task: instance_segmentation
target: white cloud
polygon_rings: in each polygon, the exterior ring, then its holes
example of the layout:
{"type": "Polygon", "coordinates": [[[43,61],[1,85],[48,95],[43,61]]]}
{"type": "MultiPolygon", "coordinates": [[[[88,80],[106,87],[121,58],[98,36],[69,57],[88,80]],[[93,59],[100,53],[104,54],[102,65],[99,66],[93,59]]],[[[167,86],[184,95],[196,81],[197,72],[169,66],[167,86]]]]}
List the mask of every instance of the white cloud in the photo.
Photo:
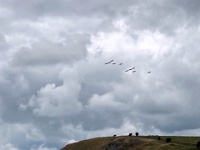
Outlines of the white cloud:
{"type": "Polygon", "coordinates": [[[51,148],[45,146],[45,145],[41,145],[37,147],[33,146],[35,147],[30,149],[31,150],[58,150],[55,148],[51,148]]]}
{"type": "Polygon", "coordinates": [[[3,150],[20,150],[14,146],[14,145],[10,143],[7,143],[3,145],[0,145],[0,149],[3,150]]]}
{"type": "Polygon", "coordinates": [[[61,78],[64,78],[63,85],[59,86],[57,86],[54,84],[48,84],[37,92],[37,93],[38,94],[31,97],[29,105],[34,108],[33,109],[33,113],[37,116],[57,117],[66,116],[71,116],[76,114],[80,112],[82,108],[82,104],[80,103],[78,99],[78,95],[80,91],[80,86],[78,80],[78,79],[72,70],[68,69],[64,69],[61,74],[61,78]]]}
{"type": "Polygon", "coordinates": [[[141,50],[139,51],[146,52],[147,54],[149,53],[155,57],[156,58],[162,57],[171,51],[172,46],[175,46],[174,42],[173,44],[173,39],[170,38],[172,37],[168,37],[163,34],[159,32],[156,32],[146,31],[146,30],[138,33],[137,48],[141,50]]]}
{"type": "Polygon", "coordinates": [[[5,7],[2,7],[0,4],[0,18],[5,18],[10,16],[14,13],[11,11],[12,10],[5,7]]]}
{"type": "Polygon", "coordinates": [[[114,21],[113,26],[114,24],[114,27],[118,29],[123,33],[125,33],[127,31],[128,27],[124,20],[122,19],[114,21]]]}
{"type": "Polygon", "coordinates": [[[98,51],[104,58],[109,59],[119,57],[119,55],[120,55],[124,56],[122,58],[127,56],[128,55],[127,52],[129,53],[129,56],[134,54],[137,50],[134,43],[135,41],[134,39],[127,34],[119,32],[109,32],[107,33],[101,32],[96,35],[98,36],[92,36],[91,41],[92,44],[88,46],[88,51],[91,56],[91,57],[98,56],[98,51]],[[111,43],[113,44],[110,44],[111,43]]]}
{"type": "Polygon", "coordinates": [[[109,94],[104,95],[100,96],[95,94],[96,95],[93,95],[89,101],[89,102],[88,106],[95,110],[98,110],[99,112],[99,109],[110,108],[110,109],[114,108],[116,109],[120,109],[120,107],[123,107],[123,104],[119,102],[115,101],[113,95],[109,94]]]}
{"type": "Polygon", "coordinates": [[[28,124],[18,123],[12,124],[3,122],[5,121],[3,119],[0,123],[0,135],[1,133],[0,142],[0,149],[4,150],[5,149],[14,150],[18,150],[18,145],[23,145],[25,144],[21,141],[31,142],[29,141],[44,141],[46,140],[45,137],[41,131],[35,126],[29,123],[28,124]]]}
{"type": "Polygon", "coordinates": [[[67,144],[70,144],[78,142],[79,141],[77,141],[73,139],[69,140],[68,140],[67,144]]]}

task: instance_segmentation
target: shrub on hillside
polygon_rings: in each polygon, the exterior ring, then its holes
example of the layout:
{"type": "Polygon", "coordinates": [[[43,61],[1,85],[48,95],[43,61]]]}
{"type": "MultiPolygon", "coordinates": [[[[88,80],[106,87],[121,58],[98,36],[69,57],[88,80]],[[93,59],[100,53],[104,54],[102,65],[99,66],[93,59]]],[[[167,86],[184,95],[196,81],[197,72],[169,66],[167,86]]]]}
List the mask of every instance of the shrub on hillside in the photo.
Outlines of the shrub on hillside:
{"type": "Polygon", "coordinates": [[[169,143],[167,142],[171,142],[171,138],[166,138],[166,142],[169,143]]]}
{"type": "Polygon", "coordinates": [[[137,136],[139,136],[139,133],[137,132],[134,134],[137,136]]]}
{"type": "Polygon", "coordinates": [[[129,133],[129,136],[132,136],[132,133],[129,133]]]}
{"type": "Polygon", "coordinates": [[[196,147],[200,149],[200,141],[198,141],[196,145],[196,147]]]}

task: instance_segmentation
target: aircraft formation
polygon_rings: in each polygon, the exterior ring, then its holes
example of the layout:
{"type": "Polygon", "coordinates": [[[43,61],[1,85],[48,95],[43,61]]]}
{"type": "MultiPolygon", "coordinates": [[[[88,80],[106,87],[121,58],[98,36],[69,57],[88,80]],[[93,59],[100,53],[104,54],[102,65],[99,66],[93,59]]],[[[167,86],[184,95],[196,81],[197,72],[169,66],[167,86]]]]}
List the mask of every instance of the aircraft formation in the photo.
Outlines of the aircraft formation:
{"type": "MultiPolygon", "coordinates": [[[[132,73],[136,73],[135,67],[132,67],[127,69],[126,68],[125,72],[129,72],[132,71],[132,73]]],[[[117,63],[115,62],[113,61],[115,60],[109,60],[111,61],[105,62],[105,65],[111,64],[116,65],[117,63]]],[[[123,65],[123,63],[119,63],[117,64],[119,65],[123,65]]],[[[146,72],[149,74],[152,72],[150,71],[146,72]]]]}

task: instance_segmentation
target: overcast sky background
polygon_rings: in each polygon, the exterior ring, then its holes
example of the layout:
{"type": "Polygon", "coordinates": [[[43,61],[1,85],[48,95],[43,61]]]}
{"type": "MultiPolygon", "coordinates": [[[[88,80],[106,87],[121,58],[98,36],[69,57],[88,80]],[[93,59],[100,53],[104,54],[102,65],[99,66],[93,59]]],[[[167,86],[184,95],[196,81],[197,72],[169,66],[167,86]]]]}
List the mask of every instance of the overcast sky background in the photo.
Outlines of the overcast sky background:
{"type": "Polygon", "coordinates": [[[94,137],[119,135],[138,132],[144,135],[154,134],[165,135],[188,135],[199,136],[200,130],[199,110],[200,106],[200,58],[200,17],[199,0],[120,0],[4,0],[0,0],[0,7],[0,137],[0,150],[56,150],[63,147],[68,143],[94,137]],[[130,67],[135,67],[136,73],[124,71],[130,67]],[[103,64],[113,59],[116,64],[103,64]],[[124,65],[118,65],[121,61],[124,65]],[[151,74],[146,73],[151,70],[151,74]]]}

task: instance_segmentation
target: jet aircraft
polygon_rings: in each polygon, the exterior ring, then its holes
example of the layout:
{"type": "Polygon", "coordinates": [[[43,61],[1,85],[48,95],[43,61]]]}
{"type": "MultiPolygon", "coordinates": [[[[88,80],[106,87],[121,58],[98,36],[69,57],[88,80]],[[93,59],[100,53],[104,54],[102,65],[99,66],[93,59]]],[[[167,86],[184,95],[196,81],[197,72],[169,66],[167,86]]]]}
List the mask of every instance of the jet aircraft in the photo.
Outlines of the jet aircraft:
{"type": "Polygon", "coordinates": [[[110,61],[105,63],[105,64],[109,64],[113,62],[115,60],[110,60],[110,61]]]}

